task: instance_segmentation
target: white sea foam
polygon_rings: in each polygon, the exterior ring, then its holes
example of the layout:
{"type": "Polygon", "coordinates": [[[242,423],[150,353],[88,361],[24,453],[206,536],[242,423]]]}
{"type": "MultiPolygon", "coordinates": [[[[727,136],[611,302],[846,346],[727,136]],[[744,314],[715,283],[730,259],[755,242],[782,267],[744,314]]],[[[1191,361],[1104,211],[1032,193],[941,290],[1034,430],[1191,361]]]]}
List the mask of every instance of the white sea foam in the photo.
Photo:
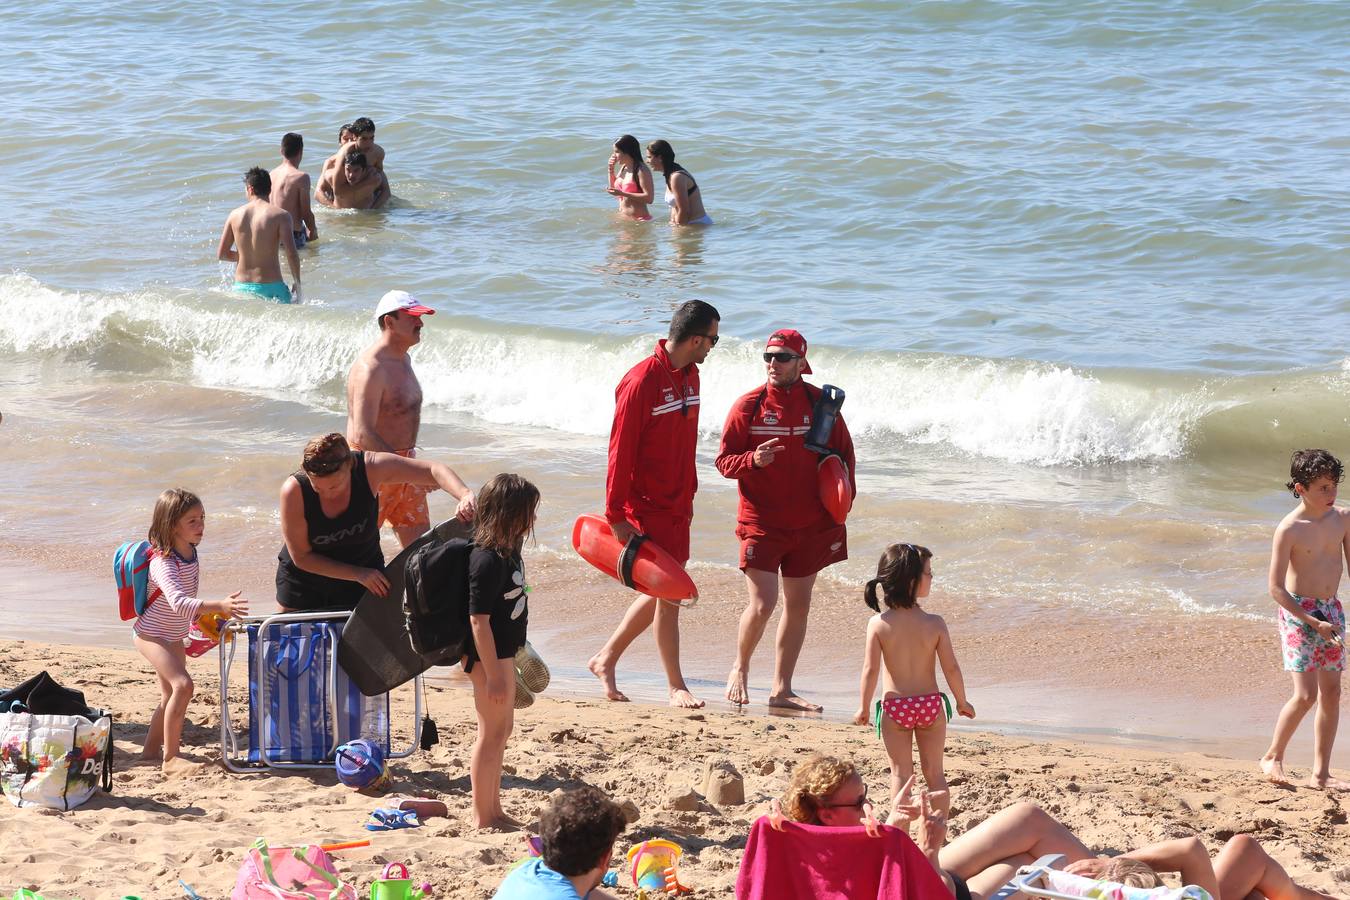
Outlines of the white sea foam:
{"type": "Polygon", "coordinates": [[[1217,616],[1250,621],[1268,623],[1273,621],[1273,613],[1263,614],[1253,612],[1230,602],[1216,603],[1205,603],[1198,601],[1182,590],[1164,587],[1163,594],[1174,604],[1176,609],[1185,614],[1209,617],[1217,616]]]}
{"type": "MultiPolygon", "coordinates": [[[[1185,453],[1195,427],[1208,414],[1232,403],[1212,400],[1202,383],[1182,379],[1148,386],[1053,364],[947,356],[838,351],[822,347],[811,352],[817,381],[840,384],[848,393],[844,414],[858,441],[874,458],[891,455],[899,442],[944,446],[957,453],[1032,465],[1075,465],[1176,458],[1185,453]]],[[[353,358],[377,333],[368,316],[346,310],[277,306],[229,297],[192,295],[68,293],[52,290],[25,276],[0,277],[0,348],[20,353],[97,355],[98,364],[185,378],[202,385],[284,396],[326,407],[342,405],[342,383],[353,358]]],[[[429,321],[414,356],[428,407],[469,415],[490,423],[603,436],[611,425],[613,389],[626,370],[650,351],[655,336],[586,335],[556,328],[491,325],[442,314],[429,321]]],[[[763,377],[758,345],[728,335],[703,367],[702,427],[706,441],[715,441],[733,400],[763,377]]]]}

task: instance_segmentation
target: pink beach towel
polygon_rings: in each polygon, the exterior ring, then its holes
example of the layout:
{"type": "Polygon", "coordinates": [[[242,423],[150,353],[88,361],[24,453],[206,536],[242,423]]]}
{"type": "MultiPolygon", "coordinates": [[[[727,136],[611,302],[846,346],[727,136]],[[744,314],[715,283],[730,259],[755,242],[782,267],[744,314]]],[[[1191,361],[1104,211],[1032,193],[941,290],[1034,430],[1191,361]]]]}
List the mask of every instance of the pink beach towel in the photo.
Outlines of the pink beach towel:
{"type": "Polygon", "coordinates": [[[944,883],[909,836],[896,828],[879,826],[880,836],[871,838],[864,827],[827,827],[784,822],[782,832],[774,830],[765,816],[753,825],[739,872],[735,892],[737,900],[934,900],[950,896],[944,883]]]}

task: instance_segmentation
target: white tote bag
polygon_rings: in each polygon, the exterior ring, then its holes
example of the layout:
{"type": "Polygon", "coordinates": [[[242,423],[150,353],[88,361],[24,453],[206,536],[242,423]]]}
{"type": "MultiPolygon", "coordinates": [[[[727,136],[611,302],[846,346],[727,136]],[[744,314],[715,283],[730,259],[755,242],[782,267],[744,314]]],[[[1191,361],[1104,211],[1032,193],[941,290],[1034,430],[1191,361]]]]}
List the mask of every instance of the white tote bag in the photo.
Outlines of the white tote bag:
{"type": "Polygon", "coordinates": [[[97,715],[92,719],[81,716],[37,715],[26,713],[2,713],[0,717],[0,790],[16,806],[70,810],[84,803],[100,788],[110,791],[112,770],[111,716],[97,715]]]}

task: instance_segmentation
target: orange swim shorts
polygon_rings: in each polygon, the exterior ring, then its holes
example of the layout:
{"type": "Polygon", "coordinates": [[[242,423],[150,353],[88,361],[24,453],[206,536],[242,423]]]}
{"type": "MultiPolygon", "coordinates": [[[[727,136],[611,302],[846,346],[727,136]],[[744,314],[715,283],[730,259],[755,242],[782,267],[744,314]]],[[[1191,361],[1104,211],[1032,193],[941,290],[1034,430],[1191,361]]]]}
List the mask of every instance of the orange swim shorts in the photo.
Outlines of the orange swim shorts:
{"type": "MultiPolygon", "coordinates": [[[[388,523],[393,528],[418,526],[423,531],[430,529],[429,510],[425,495],[436,488],[405,484],[382,484],[377,491],[379,511],[378,515],[380,524],[388,523]]],[[[415,458],[415,449],[411,449],[404,451],[396,451],[397,455],[409,458],[415,458]]]]}

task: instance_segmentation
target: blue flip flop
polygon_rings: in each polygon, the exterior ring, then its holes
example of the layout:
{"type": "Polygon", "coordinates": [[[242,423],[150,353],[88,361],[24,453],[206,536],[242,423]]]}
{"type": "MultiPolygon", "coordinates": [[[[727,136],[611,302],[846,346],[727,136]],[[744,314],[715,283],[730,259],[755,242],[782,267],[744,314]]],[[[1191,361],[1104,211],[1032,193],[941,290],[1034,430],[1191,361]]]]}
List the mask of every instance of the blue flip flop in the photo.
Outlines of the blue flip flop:
{"type": "Polygon", "coordinates": [[[406,828],[419,827],[421,824],[414,810],[400,810],[385,808],[378,808],[370,813],[371,821],[367,822],[366,829],[372,831],[398,830],[406,828]]]}

